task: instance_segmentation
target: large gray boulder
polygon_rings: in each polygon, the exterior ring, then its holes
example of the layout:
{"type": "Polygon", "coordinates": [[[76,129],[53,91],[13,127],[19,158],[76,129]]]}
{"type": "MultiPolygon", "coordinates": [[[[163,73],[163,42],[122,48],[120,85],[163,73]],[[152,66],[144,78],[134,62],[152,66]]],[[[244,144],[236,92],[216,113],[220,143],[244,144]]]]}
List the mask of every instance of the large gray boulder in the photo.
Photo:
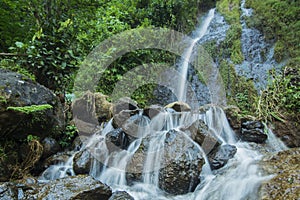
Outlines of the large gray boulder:
{"type": "Polygon", "coordinates": [[[77,175],[79,176],[68,177],[60,179],[55,180],[41,186],[37,186],[31,189],[27,189],[24,193],[24,199],[39,199],[43,200],[54,199],[83,200],[107,200],[112,196],[112,191],[110,187],[94,179],[90,176],[84,175],[77,175]]]}
{"type": "Polygon", "coordinates": [[[63,130],[65,120],[62,105],[58,98],[55,94],[45,87],[20,74],[2,69],[0,69],[0,138],[8,139],[9,138],[22,140],[26,138],[28,134],[34,135],[42,138],[59,133],[59,131],[63,130]],[[37,105],[48,104],[53,108],[46,109],[39,111],[26,113],[12,108],[37,105]]]}
{"type": "Polygon", "coordinates": [[[179,194],[183,194],[194,191],[196,187],[200,182],[199,177],[203,166],[205,162],[201,151],[197,145],[186,137],[184,133],[176,130],[170,130],[166,135],[164,153],[163,151],[164,159],[164,163],[162,167],[159,172],[159,187],[168,193],[177,195],[179,194]]]}

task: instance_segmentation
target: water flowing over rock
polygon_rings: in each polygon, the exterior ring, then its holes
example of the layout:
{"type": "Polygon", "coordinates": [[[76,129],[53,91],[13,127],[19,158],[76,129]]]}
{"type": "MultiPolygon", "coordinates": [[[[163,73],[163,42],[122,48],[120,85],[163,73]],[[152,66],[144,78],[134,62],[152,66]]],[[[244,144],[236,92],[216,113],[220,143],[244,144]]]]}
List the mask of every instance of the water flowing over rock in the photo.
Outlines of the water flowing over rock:
{"type": "MultiPolygon", "coordinates": [[[[254,138],[258,141],[264,140],[264,144],[257,144],[241,141],[239,137],[243,128],[243,133],[250,131],[255,134],[263,132],[263,127],[261,123],[251,119],[244,121],[238,116],[234,118],[235,110],[233,110],[230,124],[225,113],[221,108],[212,104],[223,104],[224,94],[219,94],[216,89],[210,104],[198,109],[200,103],[195,99],[196,104],[176,102],[165,108],[158,106],[152,106],[143,110],[138,108],[137,103],[127,97],[116,102],[112,108],[113,118],[102,128],[94,134],[85,137],[89,138],[83,143],[79,152],[74,152],[65,163],[50,166],[40,177],[40,182],[45,182],[58,178],[75,175],[73,171],[76,159],[88,161],[90,168],[89,174],[97,180],[112,187],[114,191],[124,191],[131,195],[129,196],[123,192],[115,192],[111,198],[125,198],[140,200],[156,199],[169,200],[195,199],[213,200],[217,199],[232,200],[238,200],[243,199],[254,200],[258,199],[258,193],[261,183],[272,178],[267,174],[263,174],[261,168],[258,164],[263,157],[262,152],[275,152],[284,150],[285,146],[278,142],[276,137],[270,133],[268,138],[254,138]],[[229,125],[234,124],[237,134],[232,129],[229,125]],[[84,153],[84,151],[89,151],[92,157],[84,153]],[[262,151],[257,151],[256,147],[265,149],[262,151]],[[276,148],[272,148],[272,144],[278,144],[276,148]]],[[[194,46],[209,37],[204,35],[210,29],[208,25],[212,22],[226,25],[223,19],[220,21],[213,17],[217,15],[213,8],[204,19],[204,26],[198,30],[197,38],[193,40],[183,56],[187,59],[182,67],[186,69],[182,75],[186,78],[188,71],[188,63],[193,61],[194,46]]],[[[180,100],[188,99],[189,92],[186,85],[177,83],[181,91],[176,93],[180,100]]],[[[220,30],[223,37],[226,30],[222,28],[218,29],[214,23],[211,30],[220,30]]],[[[210,87],[214,89],[219,86],[212,80],[210,87]]],[[[215,68],[209,73],[215,79],[215,68]]]]}
{"type": "Polygon", "coordinates": [[[224,145],[220,146],[219,146],[217,150],[218,151],[215,151],[211,152],[208,156],[211,168],[214,170],[214,169],[218,169],[224,166],[229,160],[229,159],[233,158],[237,151],[237,149],[235,146],[227,144],[224,145]]]}
{"type": "Polygon", "coordinates": [[[164,159],[164,163],[162,167],[159,172],[159,184],[160,188],[169,193],[177,195],[178,194],[184,194],[193,191],[200,182],[199,177],[203,166],[205,162],[201,151],[197,145],[193,142],[182,132],[174,130],[170,130],[170,131],[166,133],[165,143],[165,147],[163,155],[164,159]]]}
{"type": "Polygon", "coordinates": [[[106,139],[107,143],[106,144],[110,151],[111,152],[120,148],[125,150],[126,149],[128,148],[130,141],[128,135],[120,128],[118,128],[113,130],[108,133],[107,132],[106,139]],[[114,148],[114,146],[116,147],[118,148],[114,148]]]}
{"type": "Polygon", "coordinates": [[[75,174],[88,174],[90,170],[91,166],[91,164],[92,156],[88,150],[84,150],[75,154],[73,161],[73,167],[75,174]]]}
{"type": "Polygon", "coordinates": [[[213,135],[208,128],[208,126],[201,120],[199,119],[195,121],[189,126],[187,127],[182,127],[181,130],[189,134],[190,137],[197,143],[202,147],[203,151],[207,154],[219,147],[221,144],[219,140],[213,136],[213,135]]]}

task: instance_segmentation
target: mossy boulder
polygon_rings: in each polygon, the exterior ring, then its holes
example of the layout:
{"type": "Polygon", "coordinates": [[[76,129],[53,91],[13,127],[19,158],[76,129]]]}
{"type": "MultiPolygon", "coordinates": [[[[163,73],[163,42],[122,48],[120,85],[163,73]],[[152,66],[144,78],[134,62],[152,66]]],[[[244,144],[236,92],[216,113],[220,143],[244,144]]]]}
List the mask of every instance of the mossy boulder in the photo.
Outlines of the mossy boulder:
{"type": "Polygon", "coordinates": [[[284,151],[280,152],[275,155],[269,156],[263,159],[261,165],[266,174],[275,175],[270,180],[263,183],[261,187],[260,192],[261,199],[265,200],[278,199],[299,199],[300,193],[300,148],[295,148],[284,151]]]}
{"type": "Polygon", "coordinates": [[[49,136],[53,136],[63,130],[65,121],[62,104],[53,92],[43,86],[20,74],[1,69],[0,70],[0,124],[0,137],[20,140],[26,139],[28,135],[33,135],[42,138],[49,136]]]}

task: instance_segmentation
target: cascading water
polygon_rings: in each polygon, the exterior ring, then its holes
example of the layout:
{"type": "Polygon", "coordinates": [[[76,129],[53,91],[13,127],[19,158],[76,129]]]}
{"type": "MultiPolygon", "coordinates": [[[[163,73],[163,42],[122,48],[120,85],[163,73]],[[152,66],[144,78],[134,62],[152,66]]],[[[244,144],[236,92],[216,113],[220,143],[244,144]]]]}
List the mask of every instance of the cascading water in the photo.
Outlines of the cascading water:
{"type": "Polygon", "coordinates": [[[185,97],[186,97],[185,91],[186,93],[186,84],[188,68],[190,60],[192,56],[193,50],[198,41],[204,36],[208,28],[210,23],[214,16],[215,10],[216,9],[211,9],[208,14],[208,15],[203,21],[201,25],[197,31],[195,33],[196,37],[191,43],[189,47],[187,48],[182,57],[183,57],[182,63],[181,66],[181,77],[182,75],[180,82],[178,86],[178,93],[179,95],[177,100],[185,102],[186,101],[185,97]]]}
{"type": "MultiPolygon", "coordinates": [[[[131,140],[125,148],[118,147],[110,142],[109,137],[110,133],[117,130],[112,120],[106,125],[104,129],[91,136],[83,145],[80,151],[88,150],[93,155],[91,167],[89,174],[98,180],[108,185],[115,191],[119,190],[126,191],[137,200],[141,199],[182,200],[191,199],[199,200],[220,199],[224,200],[257,199],[256,195],[261,182],[270,178],[261,174],[258,163],[263,156],[254,147],[247,143],[238,140],[230,127],[224,112],[220,107],[210,106],[203,112],[176,112],[172,109],[163,109],[154,117],[150,120],[141,110],[123,124],[118,125],[129,131],[127,140],[131,140]],[[226,165],[217,169],[212,169],[210,163],[212,149],[216,148],[214,144],[219,144],[218,148],[229,146],[236,148],[236,152],[233,158],[229,159],[226,165]],[[201,121],[207,126],[207,131],[214,140],[207,140],[207,135],[202,143],[196,142],[192,131],[188,131],[195,123],[201,121]],[[178,191],[178,185],[185,189],[178,191]],[[206,141],[214,141],[212,144],[206,141]],[[175,169],[179,171],[171,171],[175,169]]],[[[180,84],[180,99],[184,100],[186,86],[185,85],[189,62],[192,56],[193,49],[197,42],[203,38],[215,13],[214,9],[209,12],[203,23],[202,28],[185,53],[182,69],[183,79],[180,84]]],[[[75,175],[72,168],[75,151],[66,162],[49,167],[40,178],[41,182],[69,175],[75,175]]],[[[283,143],[279,142],[269,129],[269,137],[265,147],[268,151],[280,151],[286,148],[283,143]]],[[[122,138],[121,143],[126,143],[122,138]]]]}

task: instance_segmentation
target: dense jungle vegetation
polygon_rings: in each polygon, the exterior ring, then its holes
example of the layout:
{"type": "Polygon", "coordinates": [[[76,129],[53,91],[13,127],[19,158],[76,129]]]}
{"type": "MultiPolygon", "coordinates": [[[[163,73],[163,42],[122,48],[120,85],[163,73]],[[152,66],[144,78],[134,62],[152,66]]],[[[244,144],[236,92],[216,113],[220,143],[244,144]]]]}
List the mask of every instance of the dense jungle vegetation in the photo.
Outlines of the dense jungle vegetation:
{"type": "MultiPolygon", "coordinates": [[[[205,12],[210,8],[215,6],[231,26],[221,47],[216,47],[213,43],[205,45],[213,56],[220,60],[220,69],[223,74],[229,69],[234,69],[234,64],[241,63],[244,59],[241,50],[241,32],[240,17],[241,13],[239,0],[220,0],[216,1],[196,0],[169,0],[165,1],[157,0],[115,0],[111,1],[83,0],[21,0],[17,1],[0,0],[0,36],[1,67],[25,74],[34,80],[46,86],[58,94],[65,93],[72,93],[73,82],[78,67],[92,49],[96,47],[100,42],[117,33],[139,27],[167,27],[188,34],[195,28],[198,16],[205,12]],[[234,63],[228,63],[223,56],[231,58],[234,63]]],[[[254,9],[254,16],[248,19],[248,25],[260,30],[268,41],[275,44],[275,57],[278,62],[286,62],[281,74],[270,74],[270,86],[259,96],[253,88],[251,81],[232,73],[230,86],[234,92],[228,94],[229,103],[239,105],[244,114],[252,114],[267,120],[279,119],[284,121],[288,115],[295,119],[299,119],[300,100],[299,78],[300,46],[300,3],[296,0],[269,0],[263,1],[254,0],[246,2],[248,6],[254,9]]],[[[104,73],[104,77],[100,80],[98,90],[109,95],[113,89],[114,83],[118,81],[126,71],[144,63],[159,62],[174,63],[176,56],[168,52],[148,49],[132,52],[115,61],[104,73]]],[[[150,96],[148,87],[143,90],[139,90],[134,97],[140,104],[145,105],[150,96]]],[[[224,75],[224,82],[229,86],[228,76],[224,75]]]]}

